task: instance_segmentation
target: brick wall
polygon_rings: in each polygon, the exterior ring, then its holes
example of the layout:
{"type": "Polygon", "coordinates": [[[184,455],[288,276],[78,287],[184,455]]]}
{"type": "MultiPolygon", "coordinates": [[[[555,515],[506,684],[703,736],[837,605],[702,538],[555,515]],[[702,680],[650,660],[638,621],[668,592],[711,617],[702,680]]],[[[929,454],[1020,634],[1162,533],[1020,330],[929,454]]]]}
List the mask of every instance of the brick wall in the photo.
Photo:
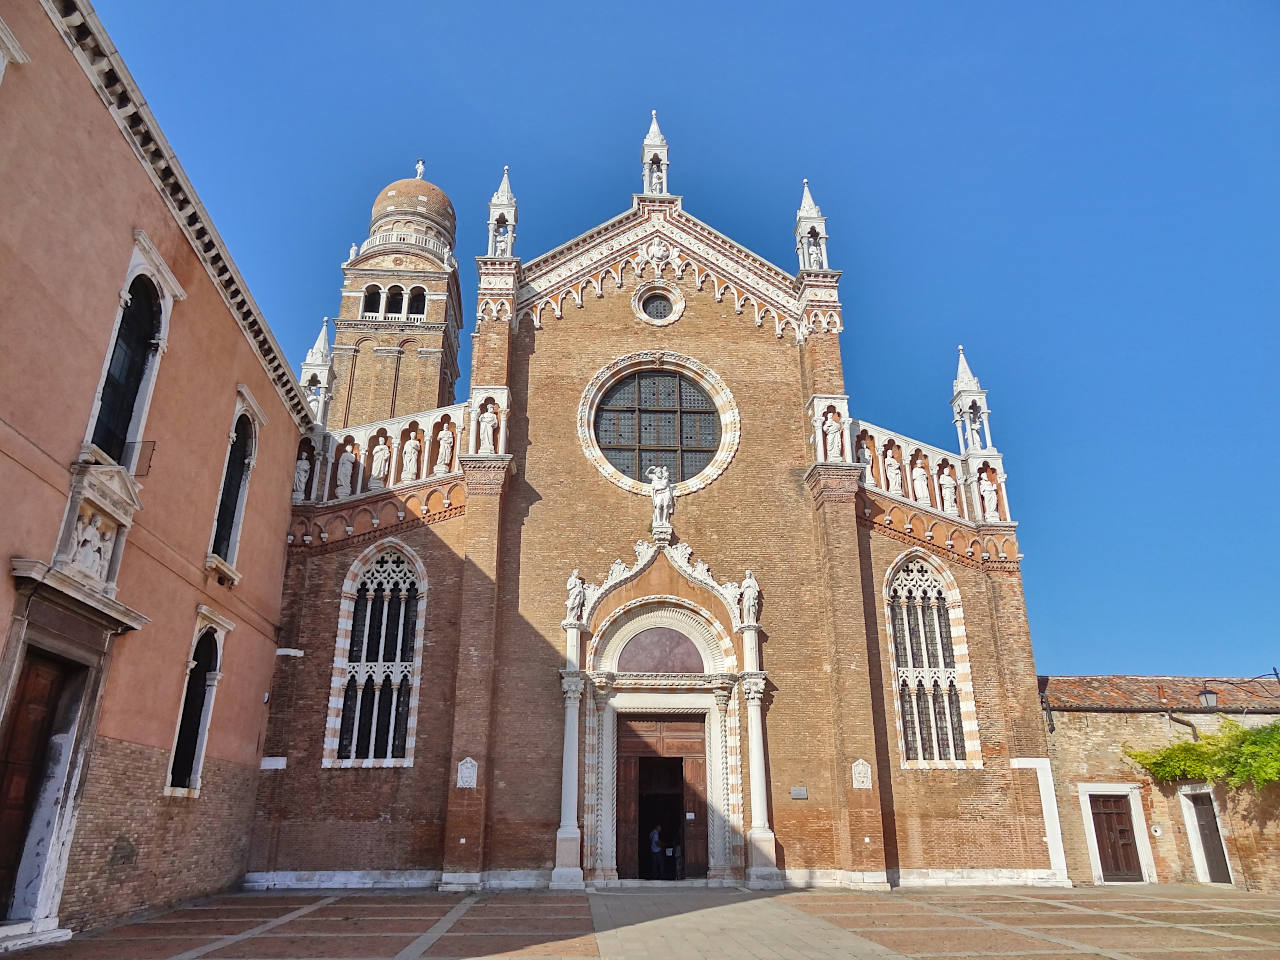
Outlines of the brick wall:
{"type": "Polygon", "coordinates": [[[244,826],[250,821],[257,769],[208,757],[204,764],[199,799],[163,796],[169,760],[168,751],[99,736],[94,742],[70,854],[61,908],[61,923],[76,931],[236,884],[243,875],[249,846],[244,826]]]}
{"type": "Polygon", "coordinates": [[[453,683],[460,616],[461,554],[465,520],[461,517],[396,533],[419,556],[428,571],[427,603],[414,766],[400,769],[321,768],[342,584],[355,560],[376,538],[361,537],[357,544],[292,551],[284,588],[285,621],[281,633],[281,646],[304,650],[303,657],[277,657],[264,755],[288,757],[285,770],[263,771],[259,784],[248,870],[440,870],[445,796],[454,703],[453,683]]]}

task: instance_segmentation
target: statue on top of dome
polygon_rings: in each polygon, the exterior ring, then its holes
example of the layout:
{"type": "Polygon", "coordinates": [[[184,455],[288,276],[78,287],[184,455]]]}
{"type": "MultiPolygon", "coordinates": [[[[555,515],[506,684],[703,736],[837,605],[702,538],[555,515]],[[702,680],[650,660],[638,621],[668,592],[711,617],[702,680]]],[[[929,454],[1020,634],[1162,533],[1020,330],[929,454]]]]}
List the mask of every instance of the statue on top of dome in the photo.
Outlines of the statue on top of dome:
{"type": "Polygon", "coordinates": [[[416,179],[424,179],[425,164],[423,159],[419,158],[415,163],[416,179]]]}

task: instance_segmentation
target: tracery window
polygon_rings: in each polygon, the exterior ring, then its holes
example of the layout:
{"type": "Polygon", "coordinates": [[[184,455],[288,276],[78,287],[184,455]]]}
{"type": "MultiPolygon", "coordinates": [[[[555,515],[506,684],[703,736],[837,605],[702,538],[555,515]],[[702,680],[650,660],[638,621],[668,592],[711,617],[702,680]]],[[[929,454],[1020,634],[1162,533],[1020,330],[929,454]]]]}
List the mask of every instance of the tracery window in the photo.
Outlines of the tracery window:
{"type": "Polygon", "coordinates": [[[399,762],[411,756],[409,726],[415,696],[417,648],[419,641],[420,587],[412,564],[398,550],[387,550],[379,554],[360,577],[353,601],[344,598],[342,617],[350,616],[351,627],[344,665],[342,655],[341,621],[336,669],[345,673],[334,678],[341,686],[341,710],[333,759],[343,766],[352,761],[399,762]]]}
{"type": "Polygon", "coordinates": [[[905,563],[890,584],[888,601],[903,756],[909,766],[979,766],[980,760],[966,657],[959,667],[952,627],[964,624],[957,597],[949,598],[941,578],[927,562],[916,558],[905,563]],[[971,719],[966,729],[965,714],[971,719]]]}
{"type": "Polygon", "coordinates": [[[595,431],[598,444],[608,462],[626,476],[645,482],[647,469],[652,466],[666,466],[673,481],[683,481],[695,476],[711,462],[720,444],[721,417],[708,393],[690,377],[680,373],[661,371],[640,371],[626,376],[606,390],[596,413],[595,431]]]}

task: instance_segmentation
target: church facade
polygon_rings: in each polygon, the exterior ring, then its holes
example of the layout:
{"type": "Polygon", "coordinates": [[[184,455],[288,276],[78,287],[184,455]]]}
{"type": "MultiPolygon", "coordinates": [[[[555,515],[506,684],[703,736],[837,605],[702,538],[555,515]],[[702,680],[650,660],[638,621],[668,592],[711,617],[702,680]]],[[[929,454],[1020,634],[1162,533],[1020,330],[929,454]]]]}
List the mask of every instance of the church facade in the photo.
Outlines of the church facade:
{"type": "Polygon", "coordinates": [[[517,241],[518,209],[507,171],[492,199],[474,311],[464,320],[450,199],[421,175],[392,183],[375,198],[368,238],[347,259],[332,342],[326,322],[300,373],[316,422],[299,444],[278,653],[246,879],[250,886],[405,884],[574,887],[661,878],[740,884],[1067,883],[1003,463],[991,437],[985,393],[961,353],[949,414],[957,429],[957,449],[944,450],[859,419],[850,408],[838,343],[844,325],[825,221],[805,182],[795,224],[796,272],[772,264],[688,213],[672,182],[669,149],[655,116],[643,142],[637,192],[624,212],[558,247],[525,259],[517,241]],[[462,331],[473,340],[469,396],[453,402],[462,331]]]}

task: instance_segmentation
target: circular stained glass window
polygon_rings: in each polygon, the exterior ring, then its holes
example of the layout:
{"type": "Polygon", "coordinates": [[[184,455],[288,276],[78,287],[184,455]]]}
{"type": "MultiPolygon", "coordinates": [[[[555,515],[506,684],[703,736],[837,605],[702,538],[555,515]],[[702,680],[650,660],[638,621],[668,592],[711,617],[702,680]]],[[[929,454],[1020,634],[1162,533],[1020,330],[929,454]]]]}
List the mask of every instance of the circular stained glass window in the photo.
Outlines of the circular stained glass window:
{"type": "MultiPolygon", "coordinates": [[[[702,386],[689,377],[677,372],[641,370],[627,375],[610,386],[605,392],[597,408],[594,427],[596,441],[608,462],[625,476],[647,483],[646,469],[653,466],[665,466],[674,483],[690,479],[707,467],[719,448],[721,436],[721,416],[710,396],[702,386]]],[[[652,300],[651,296],[644,304],[647,314],[652,300]]],[[[670,301],[663,300],[666,309],[670,309],[670,301]]]]}
{"type": "Polygon", "coordinates": [[[664,320],[672,314],[672,303],[665,295],[656,293],[648,296],[643,301],[642,308],[646,316],[654,320],[664,320]]]}

